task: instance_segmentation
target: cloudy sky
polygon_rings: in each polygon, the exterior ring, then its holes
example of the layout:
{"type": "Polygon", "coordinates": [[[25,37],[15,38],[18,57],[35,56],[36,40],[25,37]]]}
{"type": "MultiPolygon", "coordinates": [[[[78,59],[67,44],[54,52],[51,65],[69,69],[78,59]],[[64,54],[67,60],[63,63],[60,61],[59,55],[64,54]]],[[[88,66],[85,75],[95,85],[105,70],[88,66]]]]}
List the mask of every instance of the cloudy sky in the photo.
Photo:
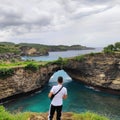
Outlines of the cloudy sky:
{"type": "Polygon", "coordinates": [[[116,42],[120,42],[120,4],[119,0],[0,0],[0,41],[6,41],[18,43],[23,42],[37,43],[44,44],[56,45],[61,44],[68,45],[79,44],[87,46],[96,47],[103,47],[109,44],[112,44],[116,42]]]}

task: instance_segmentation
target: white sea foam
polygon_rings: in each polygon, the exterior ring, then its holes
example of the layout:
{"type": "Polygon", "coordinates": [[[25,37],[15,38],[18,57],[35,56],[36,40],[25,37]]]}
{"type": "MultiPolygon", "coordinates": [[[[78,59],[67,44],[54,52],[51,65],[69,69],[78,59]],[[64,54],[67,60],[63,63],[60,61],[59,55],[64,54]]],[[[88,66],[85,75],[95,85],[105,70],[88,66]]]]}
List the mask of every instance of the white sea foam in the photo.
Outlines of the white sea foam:
{"type": "Polygon", "coordinates": [[[99,91],[97,92],[101,91],[91,86],[85,86],[86,88],[91,89],[95,91],[99,91]]]}

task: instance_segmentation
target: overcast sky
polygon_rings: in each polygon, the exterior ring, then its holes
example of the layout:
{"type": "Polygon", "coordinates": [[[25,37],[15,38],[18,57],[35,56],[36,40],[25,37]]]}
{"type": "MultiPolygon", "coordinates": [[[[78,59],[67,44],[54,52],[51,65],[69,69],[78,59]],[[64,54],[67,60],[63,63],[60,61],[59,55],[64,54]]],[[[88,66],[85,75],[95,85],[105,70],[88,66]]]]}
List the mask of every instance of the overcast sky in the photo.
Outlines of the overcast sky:
{"type": "Polygon", "coordinates": [[[116,42],[120,42],[120,0],[0,0],[0,41],[6,41],[18,43],[23,42],[37,43],[44,44],[57,45],[61,44],[68,45],[79,44],[87,46],[96,47],[103,47],[109,44],[112,44],[116,42]]]}

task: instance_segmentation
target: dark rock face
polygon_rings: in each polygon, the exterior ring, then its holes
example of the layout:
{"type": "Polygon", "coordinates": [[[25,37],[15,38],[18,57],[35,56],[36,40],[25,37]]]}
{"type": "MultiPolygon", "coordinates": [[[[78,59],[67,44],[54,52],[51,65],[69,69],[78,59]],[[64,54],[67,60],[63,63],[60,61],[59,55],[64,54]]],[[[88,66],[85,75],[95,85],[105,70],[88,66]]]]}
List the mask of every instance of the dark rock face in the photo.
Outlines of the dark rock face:
{"type": "Polygon", "coordinates": [[[65,70],[70,77],[74,80],[77,80],[82,82],[88,85],[93,86],[102,90],[102,89],[106,91],[111,91],[111,93],[116,93],[120,95],[120,54],[112,55],[97,54],[93,56],[86,55],[83,61],[78,61],[74,59],[70,59],[66,64],[61,66],[56,64],[51,64],[45,67],[41,67],[40,69],[35,72],[33,72],[29,70],[24,70],[24,68],[16,68],[14,69],[15,73],[13,76],[6,79],[0,79],[0,99],[4,99],[8,97],[23,93],[27,93],[31,91],[33,91],[44,86],[49,80],[52,75],[57,71],[61,69],[65,70]]]}

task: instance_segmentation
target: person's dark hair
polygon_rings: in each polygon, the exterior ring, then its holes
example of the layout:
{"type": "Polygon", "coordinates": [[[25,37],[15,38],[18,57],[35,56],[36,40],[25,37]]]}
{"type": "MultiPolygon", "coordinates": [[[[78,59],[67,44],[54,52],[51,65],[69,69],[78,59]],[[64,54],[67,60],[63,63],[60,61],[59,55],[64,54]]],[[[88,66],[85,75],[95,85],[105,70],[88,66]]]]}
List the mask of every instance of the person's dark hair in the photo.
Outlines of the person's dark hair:
{"type": "Polygon", "coordinates": [[[60,76],[58,78],[58,83],[63,83],[63,78],[64,77],[60,76]]]}

